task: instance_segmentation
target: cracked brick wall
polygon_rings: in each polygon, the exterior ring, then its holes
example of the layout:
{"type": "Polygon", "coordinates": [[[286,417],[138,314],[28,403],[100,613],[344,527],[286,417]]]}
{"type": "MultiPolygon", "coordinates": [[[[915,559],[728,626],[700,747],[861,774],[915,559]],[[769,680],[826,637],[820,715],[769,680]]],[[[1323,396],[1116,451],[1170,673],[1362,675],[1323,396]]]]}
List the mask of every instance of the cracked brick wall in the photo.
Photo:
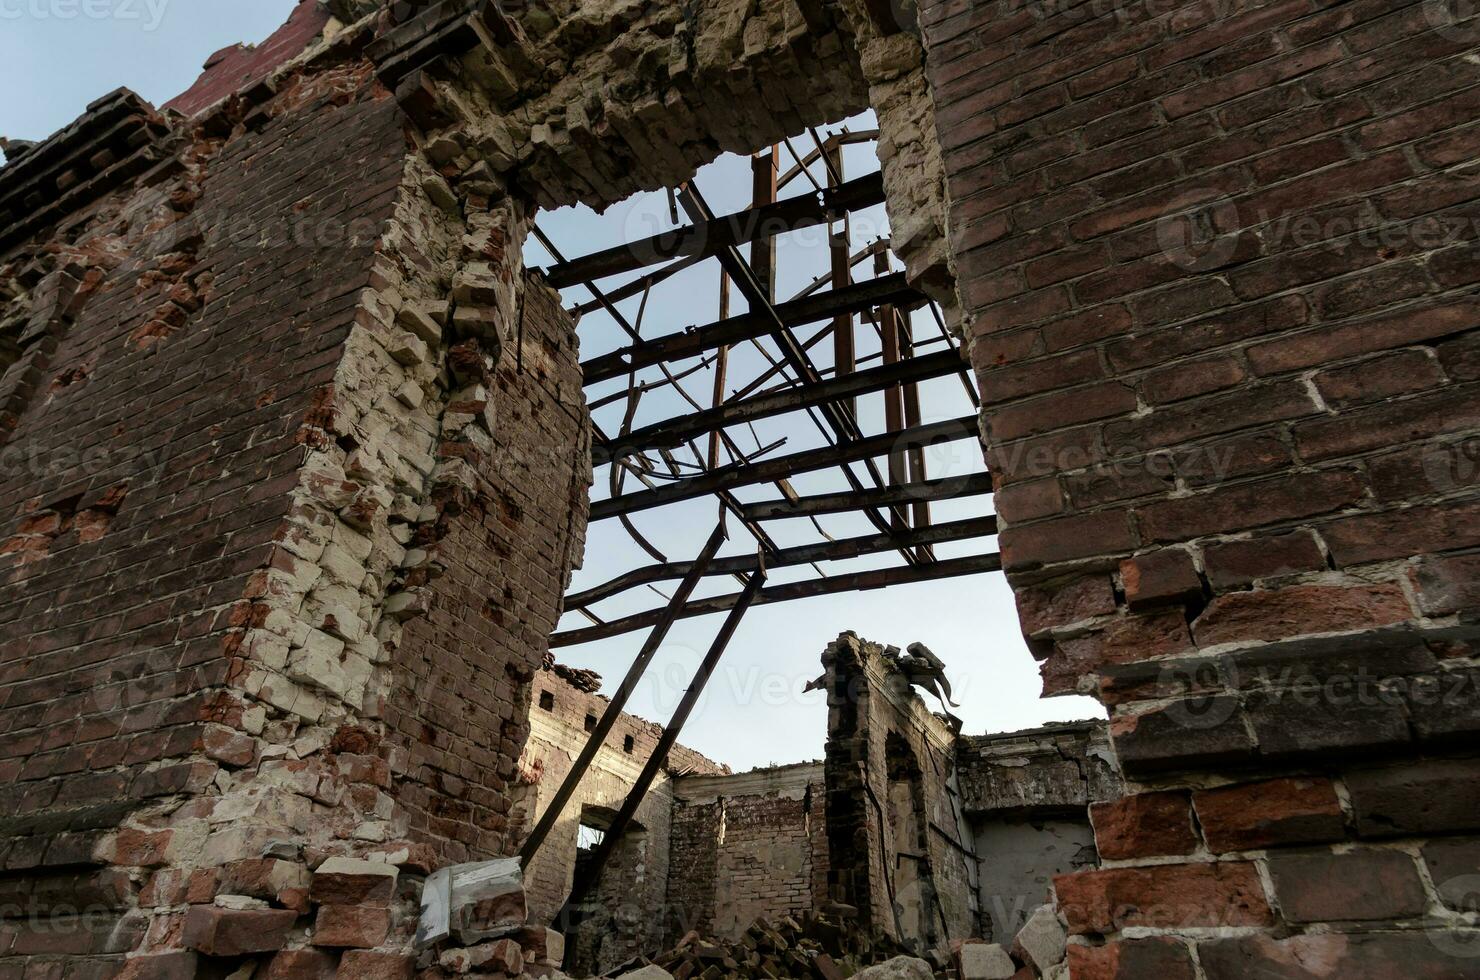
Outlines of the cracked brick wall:
{"type": "Polygon", "coordinates": [[[1089,815],[1090,804],[1118,799],[1123,793],[1105,722],[1057,724],[1027,731],[961,737],[956,744],[962,807],[974,838],[974,847],[980,866],[977,891],[982,937],[1008,945],[1034,909],[1052,900],[1053,879],[1060,874],[1098,867],[1099,859],[1089,815]]]}
{"type": "MultiPolygon", "coordinates": [[[[36,377],[11,400],[0,485],[12,508],[0,523],[0,632],[3,636],[4,858],[9,912],[19,911],[8,954],[120,954],[159,937],[145,935],[149,868],[174,860],[185,843],[142,830],[113,834],[124,820],[226,784],[261,761],[245,727],[250,704],[229,682],[254,571],[271,563],[303,462],[305,425],[334,376],[380,230],[394,203],[405,151],[396,106],[367,87],[349,98],[298,91],[306,106],[270,110],[231,138],[204,132],[170,132],[150,113],[161,157],[137,183],[105,194],[62,226],[10,247],[4,278],[20,285],[17,304],[65,306],[66,319],[48,336],[25,335],[5,385],[27,370],[36,377]],[[323,246],[290,238],[294,221],[343,232],[323,246]],[[221,219],[251,214],[253,226],[233,232],[221,219]],[[66,915],[95,909],[109,927],[66,915]]],[[[121,101],[138,113],[142,104],[127,96],[95,106],[78,130],[108,121],[121,101]]],[[[25,156],[7,168],[6,186],[30,169],[25,156]]]]}
{"type": "MultiPolygon", "coordinates": [[[[607,864],[596,898],[603,910],[573,929],[568,921],[555,926],[568,934],[568,963],[598,972],[620,965],[638,953],[663,949],[671,918],[685,915],[683,906],[667,904],[673,878],[670,840],[677,838],[676,787],[690,773],[725,774],[729,769],[680,744],[671,749],[663,773],[635,812],[638,829],[607,864]]],[[[660,726],[623,712],[541,848],[524,871],[531,921],[553,922],[564,907],[577,873],[579,828],[583,823],[602,830],[620,809],[662,734],[660,726]]],[[[599,694],[600,676],[548,662],[534,678],[529,735],[521,754],[514,798],[515,841],[522,841],[545,810],[610,702],[599,694]]]]}
{"type": "Polygon", "coordinates": [[[1475,938],[1461,891],[1476,872],[1476,611],[1477,525],[1475,268],[1475,23],[1443,3],[1182,2],[1165,5],[1027,4],[926,0],[920,13],[951,201],[951,236],[995,480],[1004,563],[1048,692],[1094,693],[1112,708],[1111,737],[1131,795],[1092,813],[1104,869],[1059,878],[1058,899],[1078,937],[1069,962],[1076,976],[1308,974],[1314,961],[1371,975],[1460,976],[1475,938]]]}
{"type": "Polygon", "coordinates": [[[977,868],[961,803],[955,756],[956,732],[914,692],[905,673],[893,661],[898,652],[845,632],[823,652],[829,711],[825,769],[830,898],[858,908],[862,922],[927,951],[978,934],[977,868]]]}
{"type": "Polygon", "coordinates": [[[691,930],[723,939],[737,939],[759,916],[774,921],[785,914],[799,917],[828,903],[826,792],[822,763],[804,763],[731,775],[688,775],[676,781],[668,896],[671,919],[669,945],[691,930]]]}

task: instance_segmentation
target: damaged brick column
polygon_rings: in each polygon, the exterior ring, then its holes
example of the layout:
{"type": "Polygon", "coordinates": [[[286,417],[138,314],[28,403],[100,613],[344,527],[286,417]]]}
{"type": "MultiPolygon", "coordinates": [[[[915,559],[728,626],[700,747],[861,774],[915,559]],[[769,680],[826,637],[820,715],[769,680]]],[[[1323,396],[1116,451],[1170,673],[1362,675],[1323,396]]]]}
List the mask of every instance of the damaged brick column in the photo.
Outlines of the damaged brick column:
{"type": "Polygon", "coordinates": [[[1093,693],[1111,707],[1113,743],[1132,795],[1092,813],[1105,869],[1058,879],[1059,903],[1078,939],[1069,958],[1075,976],[1189,976],[1310,975],[1314,967],[1377,976],[1458,976],[1474,970],[1473,889],[1480,827],[1476,647],[1480,491],[1472,454],[1477,432],[1474,206],[1476,28],[1444,3],[1056,5],[927,0],[920,13],[951,200],[950,227],[995,480],[1004,562],[1049,693],[1093,693]]]}
{"type": "Polygon", "coordinates": [[[363,56],[371,32],[323,21],[299,57],[188,120],[161,116],[126,92],[101,102],[73,127],[22,155],[3,172],[8,212],[30,237],[8,239],[4,256],[5,494],[23,506],[0,527],[3,705],[5,954],[45,968],[156,978],[255,964],[292,976],[409,976],[419,879],[440,864],[507,853],[514,764],[526,734],[529,689],[583,542],[590,445],[573,326],[552,292],[520,266],[530,207],[447,138],[432,146],[363,56]],[[25,180],[79,189],[63,199],[79,213],[35,211],[25,180]]]}
{"type": "Polygon", "coordinates": [[[977,934],[976,866],[956,784],[955,731],[913,692],[908,674],[898,666],[899,651],[844,633],[823,652],[829,711],[825,764],[829,898],[858,908],[861,922],[926,952],[977,934]]]}

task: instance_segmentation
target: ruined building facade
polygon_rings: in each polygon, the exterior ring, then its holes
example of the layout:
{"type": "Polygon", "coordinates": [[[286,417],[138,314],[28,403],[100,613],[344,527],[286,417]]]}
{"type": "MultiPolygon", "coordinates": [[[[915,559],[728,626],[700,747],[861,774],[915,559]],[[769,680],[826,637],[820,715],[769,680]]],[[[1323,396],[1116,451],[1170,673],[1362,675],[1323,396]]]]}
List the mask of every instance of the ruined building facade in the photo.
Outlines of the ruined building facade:
{"type": "MultiPolygon", "coordinates": [[[[1125,794],[1090,811],[1100,864],[1054,878],[1072,976],[1472,976],[1480,828],[1477,420],[1475,23],[1454,5],[1425,0],[1133,4],[838,0],[392,4],[308,1],[256,52],[224,51],[169,112],[116,92],[0,174],[0,583],[0,880],[6,912],[0,970],[185,978],[266,954],[344,976],[409,975],[416,884],[429,869],[514,850],[535,682],[584,533],[591,442],[572,321],[519,255],[536,209],[581,201],[596,207],[687,179],[702,163],[873,107],[896,251],[958,329],[980,384],[1004,566],[1049,693],[1088,692],[1110,707],[1110,744],[1125,794]],[[391,895],[313,891],[309,872],[334,855],[394,868],[391,895]]],[[[916,785],[941,750],[930,737],[879,743],[862,722],[896,704],[830,705],[837,749],[825,761],[829,897],[892,919],[868,865],[878,829],[831,798],[835,775],[907,817],[944,810],[916,785]]],[[[931,852],[929,881],[948,929],[971,918],[970,866],[931,852]]]]}

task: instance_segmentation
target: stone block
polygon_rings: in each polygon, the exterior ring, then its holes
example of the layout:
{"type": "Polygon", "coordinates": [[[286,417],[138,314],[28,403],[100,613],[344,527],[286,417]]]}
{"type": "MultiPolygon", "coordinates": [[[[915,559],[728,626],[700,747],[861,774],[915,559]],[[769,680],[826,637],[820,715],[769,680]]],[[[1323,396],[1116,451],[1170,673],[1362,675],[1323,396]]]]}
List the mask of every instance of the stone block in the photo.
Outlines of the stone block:
{"type": "Polygon", "coordinates": [[[345,906],[362,905],[384,908],[388,907],[393,897],[399,872],[395,865],[336,857],[327,860],[314,871],[309,899],[316,904],[345,906]]]}
{"type": "Polygon", "coordinates": [[[348,948],[371,949],[382,944],[389,933],[391,921],[390,910],[383,908],[364,906],[340,906],[326,905],[319,908],[314,924],[311,940],[315,946],[330,948],[348,948]]]}
{"type": "Polygon", "coordinates": [[[964,980],[1009,980],[1018,969],[1007,952],[1000,944],[974,943],[964,943],[959,950],[960,977],[964,980]]]}
{"type": "Polygon", "coordinates": [[[237,910],[198,905],[190,907],[185,917],[181,942],[188,948],[212,956],[236,956],[280,950],[286,942],[290,930],[298,918],[297,913],[290,910],[237,910]]]}
{"type": "Polygon", "coordinates": [[[1359,850],[1337,854],[1325,852],[1271,854],[1268,864],[1284,919],[1293,923],[1395,920],[1421,915],[1428,904],[1414,858],[1405,852],[1385,850],[1359,850]]]}
{"type": "Polygon", "coordinates": [[[1013,951],[1036,968],[1041,974],[1051,967],[1065,960],[1067,933],[1053,905],[1045,905],[1036,909],[1019,931],[1014,941],[1013,951]]]}

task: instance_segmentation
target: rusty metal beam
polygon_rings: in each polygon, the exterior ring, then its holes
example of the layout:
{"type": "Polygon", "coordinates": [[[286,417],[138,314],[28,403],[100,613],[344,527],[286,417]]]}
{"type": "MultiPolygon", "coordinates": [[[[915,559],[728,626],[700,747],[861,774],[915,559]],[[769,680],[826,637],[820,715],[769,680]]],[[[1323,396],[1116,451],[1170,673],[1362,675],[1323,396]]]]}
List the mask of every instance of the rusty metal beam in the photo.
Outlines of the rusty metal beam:
{"type": "MultiPolygon", "coordinates": [[[[951,374],[961,367],[960,357],[953,350],[943,350],[808,385],[778,391],[728,403],[635,429],[592,449],[593,462],[600,466],[620,456],[680,445],[689,439],[730,426],[772,417],[801,409],[887,389],[894,392],[902,382],[914,383],[951,374]]],[[[907,482],[898,478],[895,483],[907,482]]]]}
{"type": "Polygon", "coordinates": [[[824,224],[841,214],[884,202],[883,175],[877,172],[816,194],[803,195],[725,216],[712,217],[642,240],[617,246],[554,265],[544,272],[549,285],[558,289],[627,272],[674,259],[715,256],[728,248],[746,244],[762,233],[774,235],[824,224]]]}
{"type": "MultiPolygon", "coordinates": [[[[827,578],[767,587],[753,601],[754,606],[852,591],[864,591],[899,585],[999,571],[1002,567],[1000,555],[993,553],[909,566],[900,566],[832,576],[827,578]]],[[[636,614],[599,625],[556,633],[551,638],[552,649],[608,638],[650,626],[662,610],[636,614]]],[[[742,596],[731,594],[690,601],[678,612],[681,619],[721,612],[732,608],[742,596]]]]}
{"type": "Polygon", "coordinates": [[[760,521],[850,512],[862,506],[888,506],[898,504],[912,505],[916,503],[981,495],[994,492],[990,473],[980,472],[964,477],[951,477],[910,483],[881,490],[870,490],[859,493],[828,494],[743,504],[741,509],[749,519],[760,521]]]}
{"type": "Polygon", "coordinates": [[[683,607],[706,572],[726,537],[724,522],[720,521],[696,560],[687,564],[682,581],[628,670],[582,750],[519,852],[524,868],[528,866],[554,826],[607,737],[683,607]]]}
{"type": "Polygon", "coordinates": [[[722,346],[768,336],[777,329],[776,320],[788,327],[823,321],[843,312],[859,312],[886,302],[902,305],[924,303],[926,298],[907,282],[904,273],[895,273],[881,279],[873,279],[840,289],[806,297],[774,306],[775,320],[765,311],[754,311],[634,344],[624,348],[588,359],[582,365],[587,385],[603,382],[645,367],[699,355],[722,346]]]}
{"type": "MultiPolygon", "coordinates": [[[[917,546],[967,540],[994,535],[997,531],[997,519],[992,515],[951,522],[924,529],[913,529],[899,535],[878,533],[845,539],[784,548],[766,555],[765,564],[770,568],[789,567],[827,561],[845,560],[894,550],[901,545],[917,546]]],[[[635,587],[688,575],[693,571],[695,561],[659,563],[630,571],[603,584],[565,597],[568,611],[580,610],[635,587]]],[[[758,567],[756,556],[743,555],[712,560],[705,575],[721,575],[751,572],[758,567]]]]}
{"type": "Polygon", "coordinates": [[[591,505],[590,520],[595,521],[625,513],[631,513],[710,494],[718,490],[726,490],[772,481],[799,473],[872,458],[889,452],[898,445],[914,441],[929,443],[938,440],[948,441],[978,435],[979,420],[976,414],[955,419],[930,423],[898,433],[888,433],[796,453],[683,479],[655,488],[595,502],[591,505]]]}
{"type": "Polygon", "coordinates": [[[634,817],[667,759],[746,611],[761,592],[766,576],[764,568],[760,568],[750,576],[743,591],[736,597],[727,617],[637,779],[629,791],[619,811],[592,855],[589,865],[573,884],[572,891],[555,922],[563,928],[571,913],[579,915],[581,905],[599,879],[604,866],[634,817]]]}

